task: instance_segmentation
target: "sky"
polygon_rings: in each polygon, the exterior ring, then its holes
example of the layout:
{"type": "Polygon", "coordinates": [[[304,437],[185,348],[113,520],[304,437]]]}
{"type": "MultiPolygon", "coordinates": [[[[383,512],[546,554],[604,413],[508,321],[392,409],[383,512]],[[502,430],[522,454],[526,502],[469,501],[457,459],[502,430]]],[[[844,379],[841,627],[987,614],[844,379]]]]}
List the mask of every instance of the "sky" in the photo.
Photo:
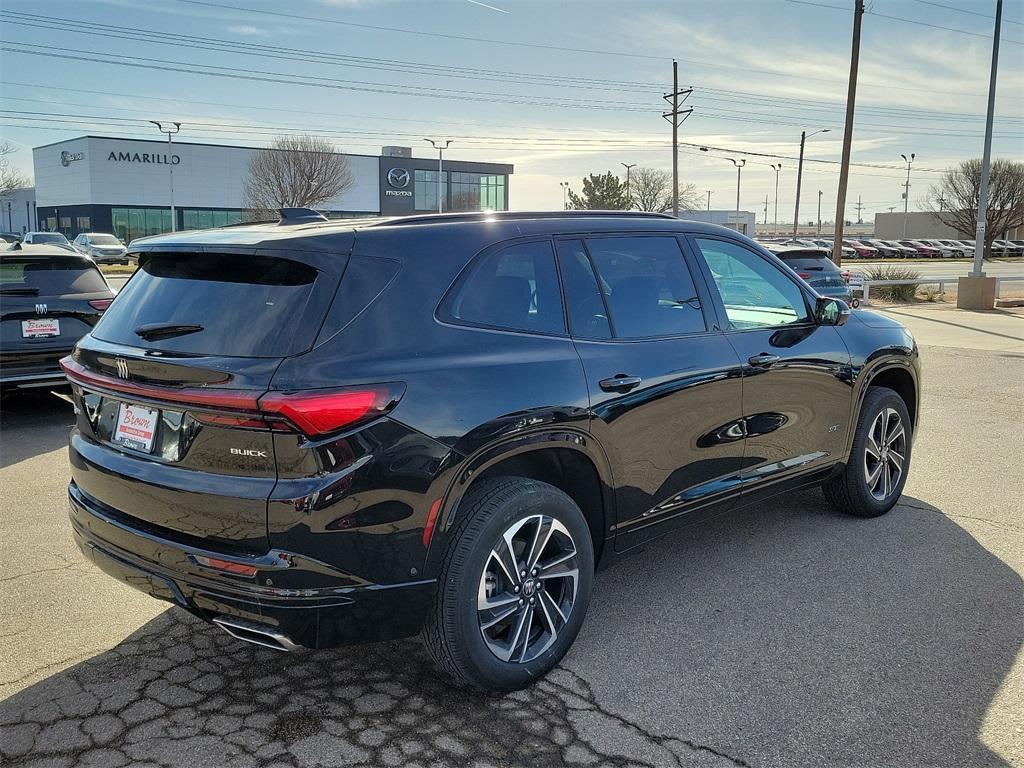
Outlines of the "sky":
{"type": "MultiPolygon", "coordinates": [[[[18,148],[12,161],[31,174],[31,147],[88,134],[156,138],[150,119],[180,120],[182,140],[261,147],[278,134],[302,132],[318,134],[343,151],[378,155],[383,144],[412,146],[417,156],[434,156],[424,137],[452,138],[446,158],[513,163],[509,207],[522,211],[561,208],[564,180],[578,191],[585,174],[610,171],[624,177],[623,163],[671,169],[671,126],[663,117],[675,57],[692,112],[680,127],[679,175],[716,209],[734,209],[738,175],[730,158],[745,159],[740,186],[742,209],[775,215],[775,163],[780,163],[778,200],[779,222],[793,220],[800,133],[830,130],[807,139],[800,220],[815,219],[820,189],[823,221],[834,219],[851,48],[852,0],[802,0],[630,2],[493,0],[74,0],[4,0],[0,9],[0,137],[18,148]]],[[[914,210],[945,167],[982,154],[995,0],[869,0],[863,23],[859,85],[846,218],[872,220],[874,213],[901,209],[905,166],[899,155],[914,153],[909,206],[914,210]]],[[[1024,160],[1024,0],[1005,2],[992,156],[1024,160]]]]}

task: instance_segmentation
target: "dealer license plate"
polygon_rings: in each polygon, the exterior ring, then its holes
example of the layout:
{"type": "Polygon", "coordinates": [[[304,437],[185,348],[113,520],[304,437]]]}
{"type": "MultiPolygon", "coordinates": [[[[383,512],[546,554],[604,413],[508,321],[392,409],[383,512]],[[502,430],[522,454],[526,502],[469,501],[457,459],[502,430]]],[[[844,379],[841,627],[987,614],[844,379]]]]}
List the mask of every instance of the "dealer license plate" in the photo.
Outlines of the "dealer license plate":
{"type": "Polygon", "coordinates": [[[21,322],[23,338],[36,338],[55,337],[60,335],[60,327],[58,319],[41,318],[43,319],[36,319],[24,320],[21,322]]]}
{"type": "Polygon", "coordinates": [[[122,403],[119,408],[113,436],[113,442],[135,450],[148,453],[152,451],[153,444],[159,418],[159,410],[145,408],[134,404],[122,403]]]}

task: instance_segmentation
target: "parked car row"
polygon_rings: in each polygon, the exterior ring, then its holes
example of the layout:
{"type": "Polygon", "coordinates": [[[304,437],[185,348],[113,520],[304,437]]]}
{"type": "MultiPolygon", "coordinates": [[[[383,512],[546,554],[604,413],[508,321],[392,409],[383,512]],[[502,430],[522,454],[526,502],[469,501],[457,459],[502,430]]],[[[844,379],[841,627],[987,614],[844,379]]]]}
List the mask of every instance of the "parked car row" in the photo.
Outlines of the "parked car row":
{"type": "MultiPolygon", "coordinates": [[[[936,238],[886,240],[871,238],[843,239],[843,259],[947,258],[969,258],[973,256],[975,247],[975,240],[934,239],[936,238]]],[[[816,238],[763,239],[764,244],[796,245],[807,247],[820,247],[832,250],[834,241],[830,239],[816,238]]],[[[1024,256],[1024,240],[1015,241],[995,240],[992,247],[993,255],[997,257],[1024,256]]]]}
{"type": "Polygon", "coordinates": [[[61,232],[34,231],[19,235],[11,233],[6,234],[0,233],[0,244],[7,243],[9,249],[17,249],[22,245],[49,245],[80,253],[91,258],[97,263],[128,263],[125,244],[113,235],[104,233],[83,233],[78,235],[72,244],[61,232]]]}

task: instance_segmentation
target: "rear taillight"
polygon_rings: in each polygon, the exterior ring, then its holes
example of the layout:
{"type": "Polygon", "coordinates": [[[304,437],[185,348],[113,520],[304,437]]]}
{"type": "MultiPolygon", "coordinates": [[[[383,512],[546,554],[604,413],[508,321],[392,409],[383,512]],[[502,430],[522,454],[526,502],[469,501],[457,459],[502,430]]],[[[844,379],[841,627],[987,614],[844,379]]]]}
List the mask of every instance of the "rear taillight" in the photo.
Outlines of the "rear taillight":
{"type": "Polygon", "coordinates": [[[334,391],[268,392],[259,399],[259,407],[261,412],[283,418],[308,436],[313,437],[334,433],[382,416],[396,406],[404,391],[404,385],[389,383],[334,391]]]}
{"type": "Polygon", "coordinates": [[[807,272],[797,272],[798,276],[803,279],[808,279],[811,277],[811,273],[807,272]]]}
{"type": "Polygon", "coordinates": [[[273,391],[269,392],[191,387],[172,387],[118,379],[88,370],[69,356],[60,361],[69,381],[86,387],[115,392],[125,396],[170,403],[193,412],[193,416],[202,423],[243,428],[295,429],[312,439],[358,426],[384,415],[395,407],[404,393],[406,385],[399,383],[371,384],[340,389],[285,392],[273,391]]]}
{"type": "Polygon", "coordinates": [[[90,306],[97,310],[102,311],[106,310],[110,305],[113,299],[99,299],[97,300],[91,300],[88,302],[90,306]]]}

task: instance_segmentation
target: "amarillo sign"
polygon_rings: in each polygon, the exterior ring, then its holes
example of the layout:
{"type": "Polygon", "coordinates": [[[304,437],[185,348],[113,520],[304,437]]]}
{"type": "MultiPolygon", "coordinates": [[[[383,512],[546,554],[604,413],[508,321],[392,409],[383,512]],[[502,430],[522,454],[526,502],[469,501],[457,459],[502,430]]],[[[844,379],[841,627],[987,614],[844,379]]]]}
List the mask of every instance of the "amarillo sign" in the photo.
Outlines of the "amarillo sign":
{"type": "Polygon", "coordinates": [[[180,164],[180,156],[174,154],[170,155],[164,154],[112,151],[108,154],[108,161],[151,164],[160,164],[175,165],[180,164]]]}

